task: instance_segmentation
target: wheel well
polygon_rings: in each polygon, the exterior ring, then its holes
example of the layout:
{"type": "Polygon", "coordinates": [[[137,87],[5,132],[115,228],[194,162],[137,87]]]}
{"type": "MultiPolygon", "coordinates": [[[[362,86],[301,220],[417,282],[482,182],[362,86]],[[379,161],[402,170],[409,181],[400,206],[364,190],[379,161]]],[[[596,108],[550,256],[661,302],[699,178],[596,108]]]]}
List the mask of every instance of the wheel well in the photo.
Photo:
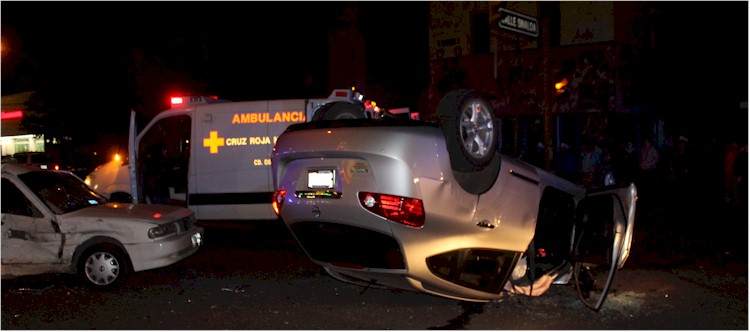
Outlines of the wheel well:
{"type": "Polygon", "coordinates": [[[80,245],[76,248],[71,261],[71,265],[73,273],[78,273],[78,265],[80,258],[88,249],[102,245],[112,245],[116,247],[121,250],[125,255],[129,266],[132,266],[132,262],[130,261],[130,257],[127,251],[124,246],[117,240],[113,238],[109,237],[102,236],[98,236],[90,239],[86,241],[80,245]]]}

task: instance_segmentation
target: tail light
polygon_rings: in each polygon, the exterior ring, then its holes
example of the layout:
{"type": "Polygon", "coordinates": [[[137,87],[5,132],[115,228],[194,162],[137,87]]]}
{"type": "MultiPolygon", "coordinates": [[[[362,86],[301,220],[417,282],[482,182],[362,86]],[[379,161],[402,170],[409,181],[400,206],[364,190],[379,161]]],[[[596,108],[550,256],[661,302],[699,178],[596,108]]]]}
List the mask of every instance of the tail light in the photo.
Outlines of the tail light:
{"type": "Polygon", "coordinates": [[[363,192],[360,192],[358,196],[361,205],[367,210],[394,222],[417,228],[424,226],[425,217],[422,200],[418,199],[391,195],[363,192]]]}
{"type": "Polygon", "coordinates": [[[280,211],[284,201],[286,195],[286,191],[285,189],[281,189],[274,192],[273,197],[272,206],[275,213],[279,216],[280,216],[280,211]]]}

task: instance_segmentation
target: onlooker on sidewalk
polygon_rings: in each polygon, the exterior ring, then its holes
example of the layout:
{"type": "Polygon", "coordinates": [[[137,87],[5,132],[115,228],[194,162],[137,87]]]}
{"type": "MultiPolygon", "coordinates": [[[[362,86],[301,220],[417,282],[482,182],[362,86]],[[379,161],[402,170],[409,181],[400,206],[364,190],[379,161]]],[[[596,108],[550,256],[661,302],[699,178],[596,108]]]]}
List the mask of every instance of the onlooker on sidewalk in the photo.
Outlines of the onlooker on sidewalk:
{"type": "Polygon", "coordinates": [[[655,197],[656,193],[654,192],[657,188],[658,174],[658,170],[657,168],[659,160],[659,151],[654,147],[649,139],[644,139],[641,148],[639,159],[639,180],[637,184],[639,193],[639,196],[645,199],[641,202],[645,204],[651,198],[655,197]]]}
{"type": "Polygon", "coordinates": [[[595,182],[598,178],[600,162],[600,155],[596,148],[596,147],[592,140],[585,140],[582,145],[581,160],[581,183],[583,187],[588,188],[599,185],[595,182]]]}
{"type": "Polygon", "coordinates": [[[737,179],[734,172],[734,163],[739,151],[738,145],[734,142],[730,142],[727,146],[724,158],[724,180],[725,200],[728,205],[735,205],[737,202],[737,195],[736,191],[737,187],[737,179]]]}
{"type": "Polygon", "coordinates": [[[575,158],[568,145],[564,142],[559,145],[557,153],[553,161],[553,170],[555,174],[563,178],[572,182],[576,182],[579,180],[576,178],[577,172],[577,163],[575,158]]]}
{"type": "Polygon", "coordinates": [[[741,149],[739,149],[733,164],[733,173],[736,179],[736,194],[738,206],[743,207],[747,207],[748,201],[748,146],[746,142],[741,149]]]}

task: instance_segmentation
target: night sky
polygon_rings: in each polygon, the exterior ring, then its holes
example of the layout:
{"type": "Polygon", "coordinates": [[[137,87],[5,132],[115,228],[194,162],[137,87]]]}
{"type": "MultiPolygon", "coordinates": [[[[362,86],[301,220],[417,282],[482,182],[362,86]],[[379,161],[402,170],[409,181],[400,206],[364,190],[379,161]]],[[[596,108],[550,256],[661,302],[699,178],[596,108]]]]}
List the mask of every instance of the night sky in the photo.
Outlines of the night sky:
{"type": "MultiPolygon", "coordinates": [[[[167,107],[164,95],[175,91],[207,93],[231,100],[319,97],[328,95],[328,31],[343,24],[340,17],[350,2],[233,1],[225,2],[130,2],[71,2],[3,1],[0,5],[2,28],[2,95],[32,90],[54,96],[59,108],[90,121],[101,114],[116,124],[110,131],[123,132],[131,108],[135,107],[148,116],[167,107]]],[[[682,112],[703,112],[712,105],[735,107],[743,99],[747,101],[748,77],[747,28],[747,2],[659,2],[657,57],[664,64],[655,66],[653,95],[682,112]]],[[[359,10],[357,25],[366,41],[367,80],[381,84],[393,95],[403,96],[405,104],[414,103],[428,84],[428,2],[365,1],[356,3],[359,10]]]]}
{"type": "MultiPolygon", "coordinates": [[[[341,24],[340,17],[350,2],[234,2],[1,2],[3,48],[2,95],[31,90],[54,89],[56,94],[70,96],[63,107],[77,109],[85,113],[115,112],[121,120],[134,105],[152,113],[165,108],[164,94],[174,92],[211,94],[230,100],[241,100],[322,97],[328,95],[328,31],[341,24]],[[159,100],[146,98],[158,90],[159,100]],[[134,85],[142,97],[134,96],[134,85]]],[[[364,2],[359,4],[358,26],[367,43],[367,68],[369,78],[390,86],[396,94],[409,95],[414,101],[427,83],[428,34],[427,21],[427,2],[364,2]]]]}

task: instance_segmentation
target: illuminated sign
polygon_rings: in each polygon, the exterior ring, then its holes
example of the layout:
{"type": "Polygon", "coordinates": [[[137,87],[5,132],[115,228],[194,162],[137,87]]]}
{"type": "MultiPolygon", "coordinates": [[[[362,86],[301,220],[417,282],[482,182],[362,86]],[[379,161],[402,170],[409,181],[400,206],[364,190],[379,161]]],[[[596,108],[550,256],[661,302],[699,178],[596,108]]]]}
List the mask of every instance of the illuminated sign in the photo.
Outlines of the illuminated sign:
{"type": "Polygon", "coordinates": [[[224,146],[237,146],[260,145],[268,145],[275,144],[278,137],[274,135],[273,139],[268,136],[233,137],[221,137],[218,135],[218,131],[210,131],[209,137],[203,139],[203,147],[209,147],[209,154],[218,154],[218,148],[224,146]]]}
{"type": "Polygon", "coordinates": [[[283,122],[306,122],[306,117],[303,111],[294,111],[292,112],[277,112],[272,117],[270,113],[250,113],[236,114],[234,115],[231,123],[234,124],[272,123],[283,122]]]}
{"type": "Polygon", "coordinates": [[[218,132],[216,131],[211,131],[210,133],[210,137],[208,138],[204,138],[203,142],[203,146],[205,147],[209,147],[209,150],[210,154],[217,154],[218,152],[218,147],[223,146],[224,146],[224,138],[220,137],[218,137],[218,132]]]}
{"type": "Polygon", "coordinates": [[[2,112],[1,115],[0,120],[6,120],[21,119],[23,116],[23,111],[19,110],[13,110],[15,111],[10,111],[2,112]]]}
{"type": "Polygon", "coordinates": [[[498,8],[499,18],[497,23],[500,28],[520,33],[533,37],[538,37],[539,33],[539,27],[536,18],[531,17],[502,8],[498,8]]]}

